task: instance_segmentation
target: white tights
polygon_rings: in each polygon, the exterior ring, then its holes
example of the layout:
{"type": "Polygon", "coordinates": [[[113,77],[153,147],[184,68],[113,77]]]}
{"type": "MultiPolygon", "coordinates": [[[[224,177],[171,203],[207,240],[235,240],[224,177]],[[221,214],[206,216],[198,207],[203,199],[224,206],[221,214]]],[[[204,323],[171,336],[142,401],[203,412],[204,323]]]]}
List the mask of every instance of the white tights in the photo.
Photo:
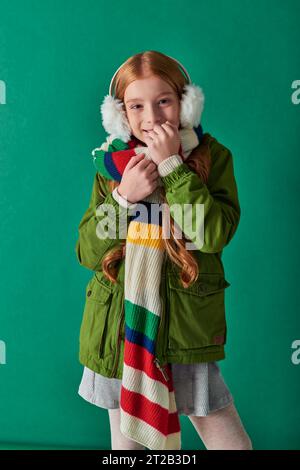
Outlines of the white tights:
{"type": "MultiPolygon", "coordinates": [[[[188,416],[205,446],[207,450],[252,450],[252,443],[242,423],[234,404],[230,403],[228,406],[210,413],[206,416],[188,416]]],[[[120,430],[120,408],[108,410],[109,414],[111,435],[111,446],[112,450],[145,450],[144,446],[124,436],[120,430]]]]}

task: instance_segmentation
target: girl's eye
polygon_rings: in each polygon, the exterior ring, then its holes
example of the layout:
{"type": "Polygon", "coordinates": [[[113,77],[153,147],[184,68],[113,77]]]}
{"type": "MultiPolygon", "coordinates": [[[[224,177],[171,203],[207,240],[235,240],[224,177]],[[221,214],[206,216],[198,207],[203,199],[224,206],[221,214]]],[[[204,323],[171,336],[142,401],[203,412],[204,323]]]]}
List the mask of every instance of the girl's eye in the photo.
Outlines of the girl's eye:
{"type": "MultiPolygon", "coordinates": [[[[166,99],[162,99],[158,102],[164,101],[168,102],[170,100],[166,99]]],[[[141,106],[139,105],[135,105],[130,108],[131,109],[135,109],[136,107],[137,106],[141,106]]]]}

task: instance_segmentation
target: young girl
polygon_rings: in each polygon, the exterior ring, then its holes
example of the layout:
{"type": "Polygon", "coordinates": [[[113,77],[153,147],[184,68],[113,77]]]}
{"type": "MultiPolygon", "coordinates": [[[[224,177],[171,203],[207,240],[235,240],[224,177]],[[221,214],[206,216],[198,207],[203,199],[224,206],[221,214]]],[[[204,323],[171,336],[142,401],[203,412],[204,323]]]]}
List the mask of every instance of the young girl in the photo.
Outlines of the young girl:
{"type": "MultiPolygon", "coordinates": [[[[201,89],[191,84],[187,71],[178,61],[157,51],[146,51],[130,57],[116,72],[111,83],[115,83],[115,98],[108,94],[102,106],[103,125],[110,135],[105,143],[93,152],[96,174],[90,205],[79,225],[79,239],[76,246],[79,263],[97,272],[87,287],[87,300],[80,336],[80,361],[85,366],[78,393],[88,402],[109,410],[112,449],[180,449],[180,429],[178,414],[188,415],[207,449],[226,449],[245,450],[252,449],[251,441],[244,428],[233,402],[233,398],[222,376],[217,361],[223,359],[227,328],[223,314],[224,288],[230,284],[225,281],[221,257],[222,250],[232,238],[239,222],[240,210],[230,151],[209,134],[203,134],[200,120],[204,99],[201,89]],[[107,203],[119,208],[129,223],[126,241],[121,242],[120,230],[109,239],[99,236],[99,222],[104,220],[102,210],[107,203]],[[192,204],[192,224],[183,224],[181,218],[170,213],[169,206],[192,204]],[[154,222],[153,206],[164,202],[163,220],[154,222]],[[134,213],[140,201],[150,210],[147,216],[134,213]],[[194,207],[204,205],[204,222],[196,218],[194,207]],[[147,232],[146,241],[134,239],[133,233],[136,229],[147,232]],[[117,344],[111,331],[118,321],[117,344]],[[149,227],[155,228],[156,239],[147,235],[149,227]],[[163,368],[157,357],[164,357],[167,365],[163,368]],[[171,230],[165,238],[168,215],[171,230]],[[125,320],[118,314],[125,304],[125,320]],[[170,289],[162,290],[168,276],[170,289]],[[178,229],[182,229],[182,237],[178,237],[178,229]],[[191,231],[195,221],[197,230],[191,231]],[[160,293],[163,305],[158,301],[160,293]]],[[[113,226],[118,226],[118,216],[113,226]]]]}

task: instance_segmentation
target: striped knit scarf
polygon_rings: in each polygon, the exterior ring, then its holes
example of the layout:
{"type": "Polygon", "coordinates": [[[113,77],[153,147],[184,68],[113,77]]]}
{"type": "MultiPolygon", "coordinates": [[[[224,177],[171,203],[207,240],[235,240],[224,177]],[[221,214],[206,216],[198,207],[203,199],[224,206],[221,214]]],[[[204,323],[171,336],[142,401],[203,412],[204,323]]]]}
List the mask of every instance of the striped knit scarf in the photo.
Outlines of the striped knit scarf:
{"type": "MultiPolygon", "coordinates": [[[[125,330],[124,359],[120,400],[120,430],[127,437],[153,450],[181,449],[181,438],[180,423],[175,400],[171,365],[167,364],[165,368],[161,368],[155,356],[155,347],[162,309],[160,294],[161,270],[165,251],[162,236],[162,218],[156,216],[163,208],[160,203],[159,188],[156,188],[151,194],[138,203],[134,210],[135,215],[130,218],[126,241],[124,297],[125,315],[125,330]]],[[[108,137],[106,142],[92,152],[94,164],[98,172],[108,179],[121,181],[123,171],[131,157],[140,153],[145,153],[145,158],[151,158],[147,146],[132,135],[130,140],[127,144],[120,140],[108,137]]],[[[184,161],[201,140],[203,134],[201,124],[196,128],[179,130],[180,138],[179,154],[184,161]]]]}

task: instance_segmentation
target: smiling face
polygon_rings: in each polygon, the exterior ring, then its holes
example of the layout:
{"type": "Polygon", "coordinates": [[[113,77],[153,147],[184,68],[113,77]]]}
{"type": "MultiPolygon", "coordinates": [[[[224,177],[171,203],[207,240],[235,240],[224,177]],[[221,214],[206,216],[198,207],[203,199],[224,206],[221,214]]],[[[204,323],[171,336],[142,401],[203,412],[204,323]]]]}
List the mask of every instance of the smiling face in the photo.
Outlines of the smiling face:
{"type": "Polygon", "coordinates": [[[126,115],[134,136],[144,142],[145,135],[147,135],[147,130],[152,130],[155,124],[162,124],[168,121],[174,124],[179,128],[180,126],[180,103],[177,95],[170,85],[158,76],[152,75],[150,77],[136,80],[130,83],[125,90],[124,99],[126,115]]]}

